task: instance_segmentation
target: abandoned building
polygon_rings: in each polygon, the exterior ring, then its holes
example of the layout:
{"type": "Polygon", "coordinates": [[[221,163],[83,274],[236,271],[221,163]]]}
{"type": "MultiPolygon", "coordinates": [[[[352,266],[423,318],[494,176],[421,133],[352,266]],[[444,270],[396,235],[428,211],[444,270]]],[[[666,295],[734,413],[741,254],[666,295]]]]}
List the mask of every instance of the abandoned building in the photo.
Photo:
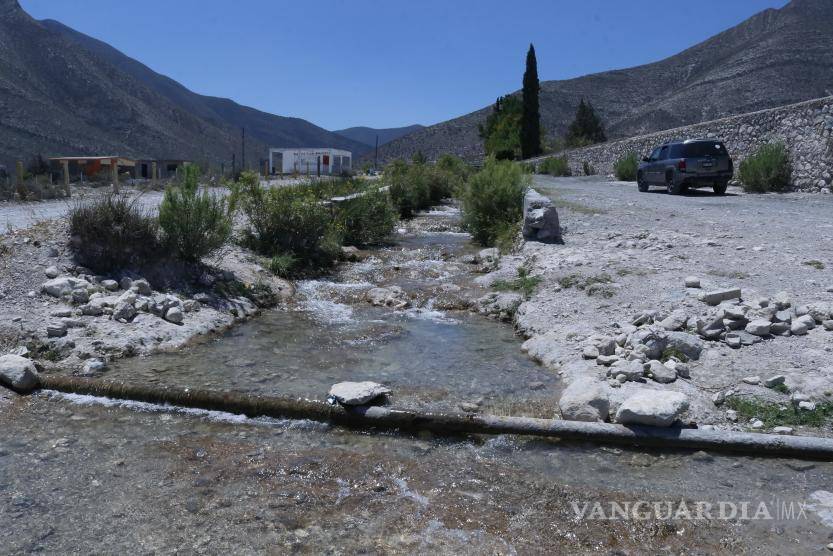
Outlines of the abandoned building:
{"type": "Polygon", "coordinates": [[[350,151],[331,148],[269,148],[269,168],[271,174],[298,174],[319,176],[324,175],[339,175],[343,172],[352,170],[352,155],[350,151]]]}

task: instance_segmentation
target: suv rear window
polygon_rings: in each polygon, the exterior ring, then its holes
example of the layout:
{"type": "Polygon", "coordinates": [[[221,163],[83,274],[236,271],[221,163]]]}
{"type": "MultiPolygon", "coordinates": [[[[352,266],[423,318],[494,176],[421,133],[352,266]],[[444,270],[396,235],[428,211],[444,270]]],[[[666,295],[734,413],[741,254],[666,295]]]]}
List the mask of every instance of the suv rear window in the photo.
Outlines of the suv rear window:
{"type": "Polygon", "coordinates": [[[710,156],[722,156],[727,154],[725,147],[721,142],[715,141],[702,141],[698,142],[686,143],[675,146],[678,151],[676,158],[690,158],[710,156]]]}

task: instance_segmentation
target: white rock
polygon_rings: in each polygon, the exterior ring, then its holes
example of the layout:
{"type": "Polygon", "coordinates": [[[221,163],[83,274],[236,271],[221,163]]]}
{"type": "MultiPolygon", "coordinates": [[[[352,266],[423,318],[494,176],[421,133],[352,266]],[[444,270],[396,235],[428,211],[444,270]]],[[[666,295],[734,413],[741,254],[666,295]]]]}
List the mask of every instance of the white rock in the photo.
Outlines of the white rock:
{"type": "Polygon", "coordinates": [[[778,426],[774,427],[772,432],[775,434],[784,435],[792,435],[794,431],[794,429],[790,427],[782,426],[778,426]]]}
{"type": "Polygon", "coordinates": [[[165,312],[164,319],[175,324],[181,324],[183,321],[183,314],[182,310],[178,307],[171,307],[165,312]]]}
{"type": "Polygon", "coordinates": [[[38,384],[38,374],[35,365],[31,360],[16,354],[7,354],[0,357],[0,384],[19,392],[23,393],[27,393],[33,390],[38,384]]]}
{"type": "Polygon", "coordinates": [[[813,411],[816,409],[816,405],[814,402],[810,401],[800,401],[798,404],[799,409],[809,411],[813,411]]]}
{"type": "Polygon", "coordinates": [[[699,278],[695,276],[689,276],[685,278],[685,288],[701,288],[701,283],[699,278]]]}
{"type": "Polygon", "coordinates": [[[47,267],[44,272],[47,277],[51,279],[57,278],[60,274],[60,273],[59,269],[55,265],[47,267]]]}
{"type": "Polygon", "coordinates": [[[778,385],[784,384],[786,379],[785,375],[776,375],[766,379],[763,384],[768,388],[772,388],[778,385]]]}
{"type": "Polygon", "coordinates": [[[42,284],[41,288],[44,293],[54,297],[60,297],[71,294],[72,291],[77,288],[88,288],[92,286],[90,283],[82,279],[65,276],[52,279],[42,284]]]}
{"type": "Polygon", "coordinates": [[[750,376],[742,378],[742,381],[747,384],[754,385],[759,385],[761,381],[761,380],[759,376],[750,376]]]}
{"type": "Polygon", "coordinates": [[[726,419],[732,422],[737,422],[738,418],[738,414],[736,410],[727,410],[726,413],[726,419]]]}
{"type": "Polygon", "coordinates": [[[329,395],[336,399],[340,403],[344,405],[363,405],[381,396],[390,394],[390,389],[379,383],[368,381],[362,382],[341,382],[333,385],[329,391],[329,395]]]}
{"type": "Polygon", "coordinates": [[[616,414],[616,421],[622,424],[645,425],[650,426],[667,427],[673,424],[688,408],[689,404],[687,396],[679,392],[651,390],[640,390],[626,399],[619,408],[616,414]]]}
{"type": "Polygon", "coordinates": [[[600,354],[598,349],[594,346],[588,346],[584,348],[582,355],[584,359],[594,359],[598,358],[600,354]]]}
{"type": "Polygon", "coordinates": [[[140,295],[148,296],[152,294],[152,289],[147,280],[143,279],[138,279],[132,281],[130,288],[135,292],[140,295]]]}
{"type": "Polygon", "coordinates": [[[609,391],[605,383],[589,378],[581,378],[571,383],[564,391],[558,403],[563,419],[577,421],[602,422],[608,419],[609,413],[609,391]]]}
{"type": "Polygon", "coordinates": [[[650,376],[655,382],[662,383],[669,383],[674,382],[677,378],[676,370],[669,368],[659,361],[657,360],[648,361],[648,372],[650,376]]]}
{"type": "Polygon", "coordinates": [[[137,313],[136,309],[132,303],[124,302],[120,302],[114,307],[112,317],[114,320],[121,321],[130,321],[137,313]]]}
{"type": "Polygon", "coordinates": [[[86,361],[83,366],[83,374],[88,375],[93,374],[102,370],[106,367],[105,363],[101,359],[94,358],[86,361]]]}
{"type": "Polygon", "coordinates": [[[745,331],[751,334],[758,336],[766,336],[770,334],[770,328],[771,324],[769,321],[762,319],[757,319],[748,323],[745,328],[745,331]]]}
{"type": "Polygon", "coordinates": [[[763,421],[759,420],[755,419],[757,420],[753,420],[750,424],[750,428],[755,429],[760,429],[764,427],[764,425],[763,421]]]}
{"type": "Polygon", "coordinates": [[[698,297],[699,300],[710,305],[717,305],[722,302],[732,299],[741,299],[741,288],[725,288],[727,289],[716,290],[705,292],[701,292],[698,297]]]}

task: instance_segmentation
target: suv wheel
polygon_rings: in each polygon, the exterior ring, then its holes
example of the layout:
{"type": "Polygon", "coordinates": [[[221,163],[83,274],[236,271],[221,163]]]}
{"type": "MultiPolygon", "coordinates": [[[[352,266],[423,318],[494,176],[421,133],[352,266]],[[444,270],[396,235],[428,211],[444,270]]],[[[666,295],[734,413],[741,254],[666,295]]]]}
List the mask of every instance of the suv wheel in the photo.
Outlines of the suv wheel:
{"type": "Polygon", "coordinates": [[[649,186],[647,184],[644,180],[641,171],[637,176],[637,181],[638,191],[641,192],[646,192],[649,190],[649,186]]]}
{"type": "Polygon", "coordinates": [[[715,194],[720,195],[724,195],[726,192],[728,184],[728,183],[724,181],[722,182],[718,182],[713,185],[713,189],[715,194]]]}
{"type": "Polygon", "coordinates": [[[683,186],[680,184],[675,184],[674,179],[673,173],[668,173],[666,176],[666,186],[668,194],[672,195],[676,195],[680,194],[683,190],[683,186]]]}

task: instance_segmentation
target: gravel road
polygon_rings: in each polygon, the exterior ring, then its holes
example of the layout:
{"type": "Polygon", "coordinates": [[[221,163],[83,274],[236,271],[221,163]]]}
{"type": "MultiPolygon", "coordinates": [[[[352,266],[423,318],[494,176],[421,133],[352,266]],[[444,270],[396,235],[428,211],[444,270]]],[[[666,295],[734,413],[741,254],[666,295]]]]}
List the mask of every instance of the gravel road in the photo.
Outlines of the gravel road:
{"type": "MultiPolygon", "coordinates": [[[[795,306],[811,303],[833,304],[833,219],[833,196],[805,194],[747,195],[733,188],[725,197],[702,191],[674,197],[659,190],[639,194],[634,183],[612,182],[600,177],[558,178],[535,176],[535,187],[555,201],[564,231],[565,245],[525,244],[518,255],[502,258],[502,271],[506,277],[521,263],[541,280],[534,295],[517,310],[515,326],[526,338],[542,337],[551,355],[552,367],[568,382],[587,375],[604,377],[605,368],[582,360],[583,349],[595,334],[615,337],[643,311],[657,311],[664,316],[678,310],[692,319],[707,317],[711,308],[697,299],[699,291],[733,287],[742,288],[743,299],[750,302],[786,291],[795,306]],[[686,276],[698,276],[703,290],[684,287],[686,276]]],[[[691,366],[691,380],[677,380],[670,384],[628,382],[615,391],[621,398],[642,387],[681,391],[691,399],[690,419],[698,423],[744,429],[749,422],[729,423],[725,408],[711,403],[714,393],[728,391],[789,405],[789,395],[742,381],[748,377],[785,375],[789,390],[828,403],[833,395],[833,334],[818,326],[805,336],[773,337],[735,351],[722,342],[706,342],[702,358],[691,366]]]]}

